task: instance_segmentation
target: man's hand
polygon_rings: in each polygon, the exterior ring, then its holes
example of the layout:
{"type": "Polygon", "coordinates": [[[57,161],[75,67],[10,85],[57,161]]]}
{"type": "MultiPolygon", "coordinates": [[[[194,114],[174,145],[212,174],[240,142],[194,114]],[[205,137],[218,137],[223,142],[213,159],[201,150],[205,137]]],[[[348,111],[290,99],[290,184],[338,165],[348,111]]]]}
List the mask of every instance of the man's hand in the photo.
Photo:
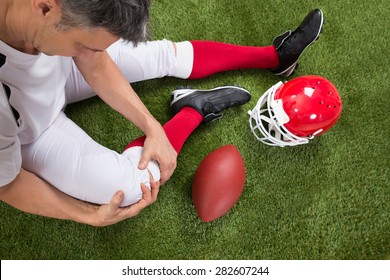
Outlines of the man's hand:
{"type": "Polygon", "coordinates": [[[106,226],[114,224],[137,215],[145,208],[156,201],[158,195],[160,183],[158,182],[150,181],[151,187],[151,191],[147,186],[142,183],[141,187],[143,194],[143,198],[136,203],[127,207],[121,208],[120,205],[124,198],[124,194],[123,191],[117,191],[114,195],[109,204],[103,205],[98,208],[96,222],[91,225],[98,226],[106,226]]]}
{"type": "Polygon", "coordinates": [[[146,136],[144,144],[144,149],[139,163],[138,168],[142,169],[146,168],[150,160],[156,160],[159,164],[161,174],[160,183],[161,185],[165,183],[172,175],[176,167],[177,154],[163,130],[155,135],[146,136]]]}

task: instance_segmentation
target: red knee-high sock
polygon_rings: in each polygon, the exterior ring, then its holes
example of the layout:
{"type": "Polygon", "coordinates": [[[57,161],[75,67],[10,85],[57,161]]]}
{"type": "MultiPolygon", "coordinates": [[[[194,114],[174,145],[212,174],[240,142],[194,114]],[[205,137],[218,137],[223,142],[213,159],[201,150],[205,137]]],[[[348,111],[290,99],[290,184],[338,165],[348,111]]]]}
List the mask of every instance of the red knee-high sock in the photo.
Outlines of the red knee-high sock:
{"type": "Polygon", "coordinates": [[[278,66],[279,62],[279,57],[274,46],[259,47],[247,46],[239,46],[230,44],[208,41],[190,41],[193,47],[194,55],[194,59],[192,71],[188,79],[199,79],[222,71],[255,68],[268,69],[278,66]]]}
{"type": "MultiPolygon", "coordinates": [[[[169,121],[163,126],[165,132],[170,142],[177,153],[179,153],[185,141],[200,124],[203,120],[203,116],[195,110],[191,108],[186,107],[181,110],[169,121]]],[[[143,146],[145,140],[145,136],[142,136],[129,144],[124,150],[136,146],[143,146]]]]}

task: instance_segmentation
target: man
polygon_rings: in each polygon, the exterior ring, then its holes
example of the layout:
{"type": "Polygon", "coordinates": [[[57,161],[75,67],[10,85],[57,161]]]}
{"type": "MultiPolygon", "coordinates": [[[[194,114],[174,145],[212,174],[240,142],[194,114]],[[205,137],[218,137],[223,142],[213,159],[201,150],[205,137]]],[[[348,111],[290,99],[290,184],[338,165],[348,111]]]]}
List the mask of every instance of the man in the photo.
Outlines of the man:
{"type": "Polygon", "coordinates": [[[129,84],[131,82],[166,76],[194,79],[200,78],[222,71],[245,68],[259,68],[268,69],[279,75],[289,76],[293,71],[302,52],[317,39],[322,28],[323,16],[321,10],[314,10],[305,19],[296,31],[284,33],[276,38],[272,47],[246,47],[206,41],[195,41],[175,43],[166,40],[142,43],[145,39],[150,4],[148,0],[102,0],[98,1],[80,0],[5,0],[0,3],[0,59],[1,102],[0,125],[0,199],[5,202],[23,211],[61,219],[68,219],[97,226],[109,225],[138,214],[144,208],[156,200],[160,185],[170,178],[176,166],[176,158],[185,140],[199,124],[219,117],[222,110],[246,103],[251,97],[246,90],[234,86],[216,88],[208,91],[190,90],[185,89],[174,92],[172,105],[175,115],[163,128],[147,110],[129,84]],[[67,104],[96,95],[142,130],[146,136],[131,142],[122,155],[111,151],[93,141],[61,112],[67,104]],[[97,206],[83,201],[101,204],[97,206]]]}

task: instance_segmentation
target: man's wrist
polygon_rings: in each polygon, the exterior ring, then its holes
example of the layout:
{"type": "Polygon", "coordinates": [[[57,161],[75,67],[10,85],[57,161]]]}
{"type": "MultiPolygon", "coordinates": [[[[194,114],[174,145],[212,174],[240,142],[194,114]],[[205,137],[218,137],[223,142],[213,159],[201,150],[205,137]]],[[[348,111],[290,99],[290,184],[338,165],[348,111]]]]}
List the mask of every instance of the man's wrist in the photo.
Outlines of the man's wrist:
{"type": "Polygon", "coordinates": [[[80,204],[81,211],[77,211],[72,219],[73,220],[77,222],[87,224],[93,226],[100,226],[101,224],[101,220],[100,222],[98,214],[99,208],[100,206],[81,201],[80,202],[81,206],[80,204]]]}
{"type": "Polygon", "coordinates": [[[153,119],[148,123],[147,128],[144,132],[145,136],[148,137],[154,137],[160,135],[161,133],[165,133],[163,128],[159,122],[157,120],[153,119]]]}

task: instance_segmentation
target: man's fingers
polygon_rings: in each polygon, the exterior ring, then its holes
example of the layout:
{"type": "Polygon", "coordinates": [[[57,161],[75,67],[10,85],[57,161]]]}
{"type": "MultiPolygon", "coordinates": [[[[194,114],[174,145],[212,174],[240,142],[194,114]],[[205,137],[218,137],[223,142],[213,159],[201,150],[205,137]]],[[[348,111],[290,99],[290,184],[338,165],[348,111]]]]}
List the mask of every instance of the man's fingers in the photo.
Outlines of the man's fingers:
{"type": "Polygon", "coordinates": [[[139,209],[141,210],[147,206],[151,204],[156,201],[159,189],[159,183],[157,182],[150,181],[151,189],[148,188],[145,184],[141,184],[141,189],[143,193],[143,196],[141,200],[135,204],[133,205],[136,205],[141,208],[139,209]]]}
{"type": "Polygon", "coordinates": [[[141,200],[140,200],[136,203],[126,208],[127,215],[128,217],[132,217],[137,215],[145,208],[153,202],[152,196],[152,192],[146,185],[142,184],[141,185],[141,189],[143,193],[143,196],[141,200]]]}
{"type": "Polygon", "coordinates": [[[147,202],[148,203],[150,202],[152,198],[152,194],[150,189],[144,184],[142,182],[141,187],[141,188],[143,195],[142,199],[139,201],[143,201],[143,200],[147,202]]]}
{"type": "Polygon", "coordinates": [[[113,212],[117,211],[121,204],[124,198],[124,194],[123,191],[119,190],[121,191],[117,191],[112,198],[109,204],[109,209],[113,212]]]}
{"type": "Polygon", "coordinates": [[[150,182],[151,188],[151,203],[155,202],[157,199],[158,194],[159,192],[160,182],[156,182],[152,181],[150,182]]]}
{"type": "Polygon", "coordinates": [[[151,161],[151,156],[147,149],[144,149],[142,153],[142,155],[138,165],[138,168],[142,170],[146,168],[149,163],[150,159],[151,161]]]}
{"type": "Polygon", "coordinates": [[[172,165],[161,168],[161,174],[160,183],[161,185],[165,183],[172,175],[177,165],[173,164],[172,165]]]}
{"type": "Polygon", "coordinates": [[[117,217],[117,221],[133,217],[137,215],[145,208],[156,201],[157,199],[160,184],[151,180],[150,182],[151,188],[149,189],[145,184],[141,184],[141,189],[143,194],[142,198],[136,203],[125,208],[120,208],[120,205],[124,197],[123,191],[119,191],[115,194],[110,202],[109,206],[109,210],[112,216],[115,212],[120,215],[117,217]],[[119,207],[120,211],[118,212],[119,207]]]}
{"type": "Polygon", "coordinates": [[[160,183],[161,185],[165,183],[172,175],[176,167],[177,162],[176,161],[176,157],[175,157],[163,162],[159,162],[160,164],[160,173],[161,171],[160,183]]]}
{"type": "Polygon", "coordinates": [[[166,169],[162,169],[161,167],[160,174],[160,180],[159,182],[161,185],[165,183],[166,182],[168,178],[167,171],[166,169]]]}

